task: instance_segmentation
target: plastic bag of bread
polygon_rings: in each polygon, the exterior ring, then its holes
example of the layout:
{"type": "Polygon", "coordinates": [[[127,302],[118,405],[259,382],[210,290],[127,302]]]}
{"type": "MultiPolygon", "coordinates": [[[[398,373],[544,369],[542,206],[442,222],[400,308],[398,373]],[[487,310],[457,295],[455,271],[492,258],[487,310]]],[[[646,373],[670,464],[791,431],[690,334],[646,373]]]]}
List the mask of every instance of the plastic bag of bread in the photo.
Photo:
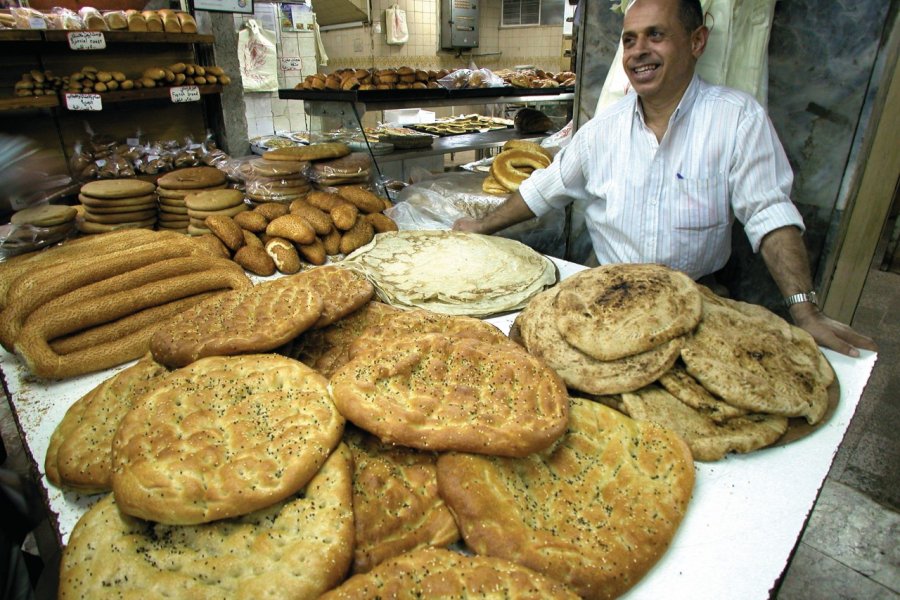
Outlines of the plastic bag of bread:
{"type": "Polygon", "coordinates": [[[59,7],[54,7],[51,12],[53,17],[50,27],[55,29],[70,30],[80,30],[84,29],[83,21],[77,13],[67,8],[59,7]]]}
{"type": "Polygon", "coordinates": [[[309,179],[316,182],[321,186],[339,185],[353,183],[359,183],[368,181],[371,175],[372,160],[370,155],[366,152],[353,152],[348,155],[332,160],[314,161],[309,169],[309,179]]]}
{"type": "Polygon", "coordinates": [[[101,13],[95,8],[88,6],[79,9],[78,13],[84,24],[84,28],[87,30],[103,31],[109,29],[107,24],[101,13]]]}
{"type": "Polygon", "coordinates": [[[477,88],[500,87],[505,86],[506,82],[500,77],[487,68],[482,68],[471,71],[469,74],[466,87],[471,88],[477,88]]]}
{"type": "Polygon", "coordinates": [[[75,143],[73,152],[69,160],[69,164],[70,172],[76,175],[76,177],[80,177],[88,166],[93,164],[94,157],[90,152],[85,149],[82,143],[79,141],[75,143]]]}
{"type": "Polygon", "coordinates": [[[35,9],[24,7],[14,7],[10,9],[10,13],[13,17],[16,29],[47,29],[49,25],[46,15],[35,9]]]}
{"type": "Polygon", "coordinates": [[[473,71],[469,69],[458,69],[451,72],[445,76],[437,80],[440,85],[447,89],[462,89],[467,87],[469,83],[469,78],[473,71]]]}

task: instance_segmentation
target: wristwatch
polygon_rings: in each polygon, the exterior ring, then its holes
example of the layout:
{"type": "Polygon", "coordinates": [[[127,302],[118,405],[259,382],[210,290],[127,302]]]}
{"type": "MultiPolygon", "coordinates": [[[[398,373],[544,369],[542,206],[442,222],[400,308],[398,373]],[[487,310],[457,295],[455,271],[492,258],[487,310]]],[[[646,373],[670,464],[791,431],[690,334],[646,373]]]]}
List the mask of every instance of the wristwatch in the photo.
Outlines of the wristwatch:
{"type": "Polygon", "coordinates": [[[794,294],[784,299],[785,306],[789,308],[794,305],[800,303],[809,302],[818,307],[818,302],[817,293],[813,290],[807,292],[794,294]]]}

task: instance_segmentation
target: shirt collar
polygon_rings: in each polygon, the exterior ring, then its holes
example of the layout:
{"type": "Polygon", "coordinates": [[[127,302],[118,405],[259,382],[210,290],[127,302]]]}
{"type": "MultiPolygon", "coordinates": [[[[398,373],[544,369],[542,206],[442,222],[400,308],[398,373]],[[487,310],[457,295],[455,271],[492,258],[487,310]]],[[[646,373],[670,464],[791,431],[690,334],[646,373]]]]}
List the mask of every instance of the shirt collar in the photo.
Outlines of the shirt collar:
{"type": "MultiPolygon", "coordinates": [[[[695,73],[692,78],[670,120],[670,125],[678,120],[684,114],[689,113],[695,102],[700,90],[701,82],[699,76],[695,73]]],[[[641,123],[645,123],[642,107],[638,96],[635,92],[634,97],[634,113],[641,123]]]]}

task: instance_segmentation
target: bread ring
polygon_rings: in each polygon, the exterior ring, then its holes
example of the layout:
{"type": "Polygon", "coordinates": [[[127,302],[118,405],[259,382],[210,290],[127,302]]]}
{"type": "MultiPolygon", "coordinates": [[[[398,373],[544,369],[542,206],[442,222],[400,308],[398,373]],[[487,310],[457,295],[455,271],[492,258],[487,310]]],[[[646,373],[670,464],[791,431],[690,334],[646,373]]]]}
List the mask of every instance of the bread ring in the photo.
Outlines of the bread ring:
{"type": "Polygon", "coordinates": [[[537,143],[525,140],[517,140],[513,139],[506,142],[501,148],[501,153],[510,150],[522,150],[543,156],[547,158],[552,162],[553,156],[551,153],[537,143]]]}
{"type": "Polygon", "coordinates": [[[491,166],[490,173],[499,184],[511,191],[516,191],[521,183],[532,174],[524,169],[529,168],[533,170],[547,167],[550,163],[550,159],[520,150],[509,150],[499,154],[494,160],[491,166]]]}
{"type": "Polygon", "coordinates": [[[482,190],[487,193],[493,195],[506,195],[511,192],[497,182],[497,181],[492,175],[488,174],[482,184],[482,190]]]}

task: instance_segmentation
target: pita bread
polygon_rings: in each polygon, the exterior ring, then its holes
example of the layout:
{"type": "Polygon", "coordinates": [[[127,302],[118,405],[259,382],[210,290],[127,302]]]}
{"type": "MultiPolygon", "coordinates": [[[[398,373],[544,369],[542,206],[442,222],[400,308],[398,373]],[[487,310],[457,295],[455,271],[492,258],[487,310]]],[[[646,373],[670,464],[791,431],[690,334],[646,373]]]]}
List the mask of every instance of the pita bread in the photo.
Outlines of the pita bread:
{"type": "Polygon", "coordinates": [[[609,361],[648,351],[665,342],[690,332],[695,328],[701,317],[701,295],[692,280],[684,274],[659,265],[649,264],[615,264],[582,271],[561,282],[559,293],[554,303],[557,327],[565,340],[580,351],[600,360],[609,361]]]}
{"type": "Polygon", "coordinates": [[[356,537],[353,568],[353,573],[365,573],[385,560],[409,551],[428,546],[447,546],[459,539],[459,531],[451,513],[437,492],[436,454],[380,443],[375,437],[355,428],[345,431],[344,439],[353,452],[354,480],[353,501],[356,537]]]}
{"type": "Polygon", "coordinates": [[[367,574],[356,575],[337,588],[323,595],[320,600],[359,600],[377,598],[389,598],[393,600],[418,600],[424,598],[502,598],[544,600],[577,600],[578,596],[569,590],[562,584],[522,566],[502,559],[480,556],[468,556],[444,549],[428,548],[404,554],[380,565],[367,574]]]}
{"type": "Polygon", "coordinates": [[[477,553],[504,558],[528,567],[567,584],[584,598],[615,598],[634,586],[665,552],[686,511],[694,483],[694,470],[690,450],[677,434],[653,424],[637,422],[608,407],[572,397],[568,433],[549,449],[520,459],[457,453],[442,454],[438,460],[438,490],[456,517],[467,546],[477,553]]]}
{"type": "Polygon", "coordinates": [[[112,444],[113,489],[118,507],[126,514],[167,524],[196,524],[250,513],[286,498],[306,486],[341,438],[344,421],[331,402],[325,378],[301,363],[275,355],[247,355],[236,357],[209,357],[169,374],[123,418],[112,444]]]}
{"type": "Polygon", "coordinates": [[[694,459],[698,461],[718,461],[730,452],[746,453],[773,444],[787,431],[788,418],[774,415],[754,414],[733,418],[718,424],[695,409],[688,406],[666,391],[655,386],[649,386],[636,392],[622,394],[623,406],[626,413],[636,420],[651,422],[674,431],[683,437],[691,449],[694,459]]]}
{"type": "Polygon", "coordinates": [[[673,368],[659,377],[658,382],[672,395],[685,404],[716,423],[723,423],[733,418],[746,415],[748,411],[731,405],[716,397],[708,391],[694,378],[687,372],[683,365],[676,364],[673,368]]]}
{"type": "Polygon", "coordinates": [[[791,326],[769,311],[762,313],[731,300],[712,301],[704,299],[702,321],[685,345],[681,355],[688,372],[708,390],[731,405],[756,413],[764,413],[793,417],[804,416],[811,425],[821,420],[828,407],[827,387],[833,379],[833,372],[823,373],[821,353],[810,335],[797,327],[791,326]]]}
{"type": "Polygon", "coordinates": [[[107,496],[85,513],[75,527],[64,550],[60,570],[59,598],[170,598],[255,600],[261,598],[315,598],[341,581],[350,565],[353,546],[353,517],[351,501],[351,462],[349,450],[341,444],[331,455],[303,491],[246,516],[195,526],[164,525],[127,516],[119,509],[112,495],[107,496]]]}
{"type": "Polygon", "coordinates": [[[515,325],[526,349],[532,354],[546,361],[549,366],[555,370],[570,388],[592,394],[614,394],[638,389],[655,381],[675,363],[683,345],[683,336],[666,342],[648,351],[610,361],[601,361],[583,353],[566,342],[556,327],[556,313],[554,302],[559,292],[559,285],[532,297],[525,309],[516,317],[515,325]]]}
{"type": "Polygon", "coordinates": [[[476,452],[509,456],[522,456],[547,448],[565,431],[568,403],[564,384],[552,370],[512,342],[490,343],[477,339],[452,337],[436,333],[404,336],[384,344],[378,352],[365,353],[352,360],[331,377],[331,389],[334,402],[346,418],[384,441],[423,450],[476,452]]]}
{"type": "Polygon", "coordinates": [[[423,308],[443,314],[482,317],[522,308],[530,297],[556,282],[556,270],[552,262],[520,242],[500,237],[448,231],[421,230],[380,233],[368,244],[350,254],[341,264],[360,271],[375,284],[378,296],[386,303],[406,308],[423,308]]]}

